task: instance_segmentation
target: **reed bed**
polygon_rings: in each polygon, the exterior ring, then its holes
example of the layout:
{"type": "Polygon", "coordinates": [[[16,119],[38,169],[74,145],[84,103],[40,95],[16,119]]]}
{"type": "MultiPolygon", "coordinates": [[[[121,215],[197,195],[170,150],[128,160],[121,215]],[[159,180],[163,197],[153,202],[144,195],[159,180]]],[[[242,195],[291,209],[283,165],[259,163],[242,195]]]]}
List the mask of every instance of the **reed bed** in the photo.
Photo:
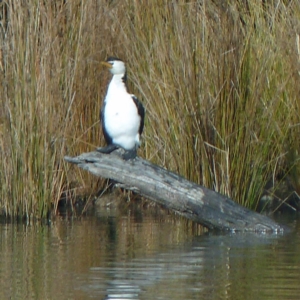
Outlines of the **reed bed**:
{"type": "Polygon", "coordinates": [[[217,1],[103,1],[58,1],[14,0],[0,3],[0,80],[1,109],[0,116],[0,166],[1,174],[0,196],[1,214],[12,217],[44,218],[52,209],[55,213],[61,194],[93,194],[105,183],[75,168],[66,165],[63,159],[64,155],[74,155],[91,150],[104,143],[100,130],[98,116],[109,76],[99,63],[109,55],[119,56],[127,62],[130,91],[136,94],[143,102],[148,112],[140,155],[191,180],[227,195],[243,205],[255,208],[268,180],[282,173],[291,178],[296,190],[300,191],[299,173],[300,93],[299,77],[300,55],[300,4],[296,1],[217,1]]]}

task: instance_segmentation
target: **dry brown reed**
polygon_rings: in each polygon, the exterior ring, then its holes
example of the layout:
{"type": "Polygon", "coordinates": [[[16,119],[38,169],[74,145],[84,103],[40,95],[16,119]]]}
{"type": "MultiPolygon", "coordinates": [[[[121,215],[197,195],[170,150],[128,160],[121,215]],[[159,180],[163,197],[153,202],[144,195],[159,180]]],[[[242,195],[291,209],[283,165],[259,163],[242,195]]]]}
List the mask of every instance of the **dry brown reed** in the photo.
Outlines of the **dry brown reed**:
{"type": "Polygon", "coordinates": [[[147,111],[146,126],[140,155],[194,181],[227,195],[243,205],[254,208],[268,179],[275,178],[278,173],[290,174],[296,188],[300,188],[299,177],[299,122],[299,75],[300,53],[299,39],[300,25],[300,4],[296,1],[241,1],[136,1],[130,0],[120,1],[51,1],[1,1],[0,67],[1,111],[0,115],[1,177],[0,200],[2,213],[9,216],[44,217],[51,207],[55,209],[62,193],[69,190],[76,194],[80,188],[91,194],[100,186],[96,179],[81,171],[66,165],[63,160],[64,155],[72,155],[91,150],[103,143],[99,128],[98,113],[105,91],[108,75],[99,63],[109,55],[119,56],[128,63],[129,87],[145,104],[147,111]]]}

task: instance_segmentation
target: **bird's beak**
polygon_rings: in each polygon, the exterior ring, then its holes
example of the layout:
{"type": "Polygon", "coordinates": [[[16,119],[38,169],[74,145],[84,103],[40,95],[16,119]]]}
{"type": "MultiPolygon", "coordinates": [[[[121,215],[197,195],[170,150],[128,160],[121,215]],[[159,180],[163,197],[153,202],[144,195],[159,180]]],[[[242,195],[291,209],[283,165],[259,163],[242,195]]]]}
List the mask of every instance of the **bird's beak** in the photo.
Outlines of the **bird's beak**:
{"type": "Polygon", "coordinates": [[[112,65],[110,63],[103,61],[100,63],[110,69],[112,68],[112,65]]]}

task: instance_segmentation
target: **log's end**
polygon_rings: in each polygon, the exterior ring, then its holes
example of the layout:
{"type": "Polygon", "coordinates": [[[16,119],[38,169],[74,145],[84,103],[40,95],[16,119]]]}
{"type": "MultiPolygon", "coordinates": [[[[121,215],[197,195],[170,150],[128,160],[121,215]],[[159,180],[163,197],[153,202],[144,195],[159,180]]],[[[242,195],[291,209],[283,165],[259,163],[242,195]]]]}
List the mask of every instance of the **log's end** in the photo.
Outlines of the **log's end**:
{"type": "Polygon", "coordinates": [[[116,150],[109,154],[107,154],[96,151],[89,152],[80,154],[80,155],[74,157],[68,156],[64,156],[64,160],[70,163],[76,164],[89,163],[97,163],[103,160],[104,159],[111,159],[113,156],[113,159],[118,159],[123,160],[123,156],[125,152],[126,151],[120,148],[116,150]]]}
{"type": "Polygon", "coordinates": [[[92,151],[94,152],[83,153],[79,155],[74,157],[68,156],[64,156],[64,160],[70,163],[76,164],[89,163],[95,163],[99,161],[102,157],[103,155],[107,155],[96,151],[92,151]]]}
{"type": "Polygon", "coordinates": [[[76,163],[77,159],[77,157],[64,156],[64,160],[70,163],[76,163]]]}

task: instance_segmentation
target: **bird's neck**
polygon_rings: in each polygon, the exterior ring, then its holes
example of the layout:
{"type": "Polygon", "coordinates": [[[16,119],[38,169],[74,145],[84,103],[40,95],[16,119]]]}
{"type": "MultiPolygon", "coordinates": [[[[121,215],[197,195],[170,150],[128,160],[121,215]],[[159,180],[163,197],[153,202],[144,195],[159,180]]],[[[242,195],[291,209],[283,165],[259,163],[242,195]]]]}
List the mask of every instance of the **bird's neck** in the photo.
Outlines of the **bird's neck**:
{"type": "Polygon", "coordinates": [[[115,90],[123,90],[127,91],[126,82],[126,74],[119,74],[117,75],[113,75],[112,79],[109,85],[109,89],[111,88],[115,90]]]}

